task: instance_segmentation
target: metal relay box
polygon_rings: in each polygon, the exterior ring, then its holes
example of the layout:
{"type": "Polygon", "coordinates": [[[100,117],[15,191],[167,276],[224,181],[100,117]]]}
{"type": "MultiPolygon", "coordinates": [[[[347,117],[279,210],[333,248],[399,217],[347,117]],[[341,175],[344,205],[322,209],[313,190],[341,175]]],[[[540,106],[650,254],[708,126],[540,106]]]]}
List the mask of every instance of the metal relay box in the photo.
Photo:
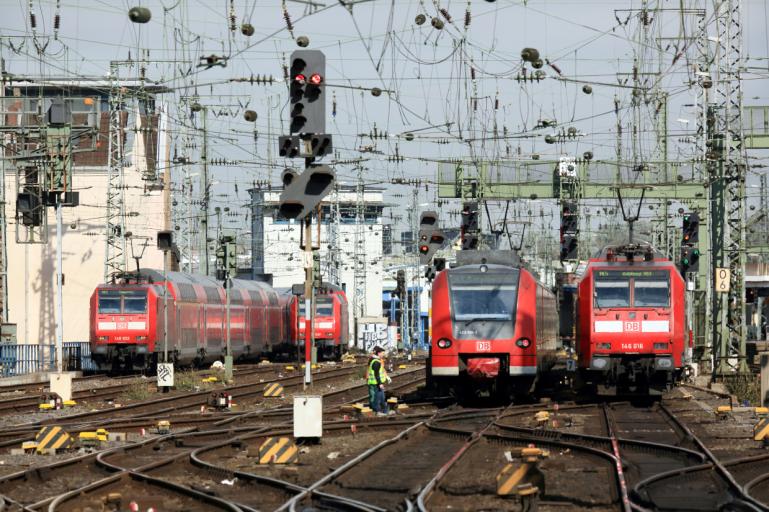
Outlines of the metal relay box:
{"type": "Polygon", "coordinates": [[[294,417],[294,438],[305,438],[310,437],[321,438],[323,430],[323,419],[322,396],[318,395],[303,395],[294,397],[293,415],[294,417]]]}

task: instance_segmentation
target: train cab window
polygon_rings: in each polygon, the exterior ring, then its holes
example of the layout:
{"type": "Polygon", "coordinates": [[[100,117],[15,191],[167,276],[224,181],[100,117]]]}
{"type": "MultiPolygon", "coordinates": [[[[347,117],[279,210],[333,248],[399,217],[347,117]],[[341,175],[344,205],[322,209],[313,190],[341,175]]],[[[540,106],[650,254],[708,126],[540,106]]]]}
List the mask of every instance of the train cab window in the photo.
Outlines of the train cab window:
{"type": "Polygon", "coordinates": [[[106,314],[117,314],[121,313],[121,300],[120,296],[107,295],[100,292],[98,300],[98,309],[99,313],[106,314]]]}
{"type": "MultiPolygon", "coordinates": [[[[330,297],[316,297],[316,316],[333,316],[333,299],[330,297]]],[[[305,317],[304,302],[304,298],[300,297],[299,301],[298,312],[299,317],[305,317]]]]}
{"type": "Polygon", "coordinates": [[[630,307],[630,279],[624,279],[622,280],[596,280],[594,290],[595,306],[599,308],[630,307]]]}
{"type": "Polygon", "coordinates": [[[138,314],[147,312],[147,297],[146,292],[138,292],[123,296],[123,312],[127,314],[138,314]]]}
{"type": "Polygon", "coordinates": [[[103,290],[99,292],[98,303],[98,309],[100,314],[139,314],[147,312],[147,292],[143,290],[103,290]]]}
{"type": "Polygon", "coordinates": [[[512,320],[516,305],[518,276],[517,272],[479,274],[471,273],[462,274],[458,273],[450,276],[450,289],[453,315],[456,321],[479,320],[504,321],[512,320]]]}
{"type": "Polygon", "coordinates": [[[636,278],[634,281],[634,306],[639,307],[667,307],[669,304],[669,292],[670,286],[668,280],[644,280],[636,278]]]}

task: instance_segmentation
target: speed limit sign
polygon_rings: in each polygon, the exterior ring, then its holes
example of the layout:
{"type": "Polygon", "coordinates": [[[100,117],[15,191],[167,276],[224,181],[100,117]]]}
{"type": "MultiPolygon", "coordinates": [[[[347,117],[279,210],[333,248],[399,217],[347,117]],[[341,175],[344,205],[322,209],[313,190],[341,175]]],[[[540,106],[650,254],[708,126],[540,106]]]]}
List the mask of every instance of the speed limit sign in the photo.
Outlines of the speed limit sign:
{"type": "Polygon", "coordinates": [[[715,291],[722,293],[728,293],[730,289],[730,281],[731,273],[729,268],[717,268],[715,276],[715,291]]]}

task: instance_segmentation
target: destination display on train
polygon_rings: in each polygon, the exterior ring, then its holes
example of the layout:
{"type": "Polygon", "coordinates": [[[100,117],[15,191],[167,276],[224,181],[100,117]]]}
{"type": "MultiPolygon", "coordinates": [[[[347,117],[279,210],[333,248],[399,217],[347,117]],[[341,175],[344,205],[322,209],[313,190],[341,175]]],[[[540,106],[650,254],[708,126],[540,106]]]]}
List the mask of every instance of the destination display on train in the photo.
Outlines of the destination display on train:
{"type": "Polygon", "coordinates": [[[669,270],[599,270],[594,272],[594,276],[598,279],[636,278],[665,278],[669,276],[669,270]]]}

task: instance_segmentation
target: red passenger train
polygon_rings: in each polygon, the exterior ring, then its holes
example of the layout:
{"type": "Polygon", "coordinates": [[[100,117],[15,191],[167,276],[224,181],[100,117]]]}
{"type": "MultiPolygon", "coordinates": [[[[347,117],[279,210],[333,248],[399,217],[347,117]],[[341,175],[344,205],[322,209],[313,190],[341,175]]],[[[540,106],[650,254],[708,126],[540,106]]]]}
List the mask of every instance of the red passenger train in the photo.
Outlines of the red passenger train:
{"type": "Polygon", "coordinates": [[[578,287],[577,306],[577,346],[579,380],[583,385],[594,388],[600,383],[619,392],[635,392],[644,394],[671,386],[680,378],[687,347],[687,330],[685,320],[685,287],[683,278],[672,262],[655,253],[649,244],[633,244],[605,248],[598,257],[590,260],[578,287]]]}
{"type": "Polygon", "coordinates": [[[457,266],[437,274],[432,287],[432,335],[428,368],[428,380],[439,388],[447,388],[457,394],[466,396],[480,392],[499,395],[522,394],[531,390],[539,371],[547,371],[552,363],[558,337],[558,321],[555,296],[522,266],[513,251],[466,251],[458,254],[457,266]]]}
{"type": "MultiPolygon", "coordinates": [[[[314,322],[314,339],[318,352],[318,356],[327,359],[339,359],[349,343],[349,306],[345,292],[338,286],[323,283],[322,287],[316,291],[316,302],[314,322]]],[[[303,355],[305,340],[305,309],[303,296],[292,296],[288,303],[287,310],[291,345],[303,355]]]]}
{"type": "MultiPolygon", "coordinates": [[[[91,297],[90,320],[90,346],[93,361],[101,369],[112,370],[123,369],[134,370],[151,368],[162,356],[164,345],[164,281],[163,274],[155,270],[143,269],[120,282],[98,286],[91,297]]],[[[180,364],[201,364],[218,359],[226,353],[226,310],[225,291],[221,284],[210,277],[168,271],[166,284],[168,292],[168,344],[169,358],[180,364]]],[[[285,321],[285,304],[274,289],[264,282],[233,279],[230,291],[230,334],[232,354],[236,359],[254,358],[268,352],[288,338],[288,327],[285,321]]]]}

